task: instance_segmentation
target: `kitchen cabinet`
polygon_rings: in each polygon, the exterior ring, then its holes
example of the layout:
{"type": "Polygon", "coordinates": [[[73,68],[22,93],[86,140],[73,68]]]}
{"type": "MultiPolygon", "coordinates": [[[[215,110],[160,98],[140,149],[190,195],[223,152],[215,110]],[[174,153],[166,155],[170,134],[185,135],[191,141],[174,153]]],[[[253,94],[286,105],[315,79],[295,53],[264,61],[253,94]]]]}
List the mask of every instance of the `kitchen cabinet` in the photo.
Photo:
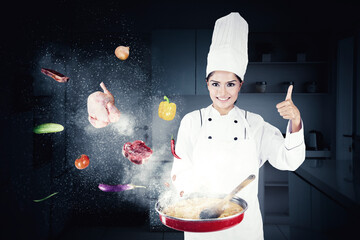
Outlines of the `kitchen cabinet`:
{"type": "Polygon", "coordinates": [[[157,30],[152,32],[151,56],[152,66],[152,74],[151,89],[153,95],[194,95],[195,93],[195,30],[157,30]]]}
{"type": "MultiPolygon", "coordinates": [[[[210,47],[212,35],[212,30],[204,29],[196,30],[157,30],[152,32],[152,91],[156,94],[162,94],[168,92],[172,94],[185,95],[208,95],[205,79],[206,73],[207,55],[210,47]]],[[[260,41],[269,41],[267,44],[274,45],[288,41],[289,37],[275,40],[269,37],[277,34],[267,34],[266,37],[255,33],[249,33],[249,62],[245,76],[246,81],[241,90],[242,93],[257,93],[255,85],[258,82],[267,81],[265,93],[286,93],[287,87],[289,82],[293,82],[294,86],[293,92],[308,95],[327,94],[329,91],[329,66],[327,60],[327,56],[318,56],[323,53],[327,45],[320,42],[314,43],[325,45],[315,49],[310,49],[308,55],[308,61],[302,60],[295,61],[293,57],[289,56],[289,52],[293,51],[293,56],[296,56],[296,49],[285,49],[288,53],[284,53],[284,47],[275,47],[273,54],[268,54],[276,61],[259,61],[258,55],[258,46],[260,41]],[[278,41],[273,43],[271,41],[278,41]]],[[[306,40],[302,41],[309,41],[313,36],[308,35],[306,40]]]]}
{"type": "MultiPolygon", "coordinates": [[[[337,70],[336,96],[337,94],[336,103],[336,159],[341,165],[341,161],[349,163],[349,169],[353,169],[354,157],[355,131],[356,114],[355,113],[356,106],[355,101],[356,75],[358,74],[355,65],[357,61],[355,49],[357,48],[355,38],[356,37],[353,36],[338,40],[337,70]]],[[[346,177],[349,179],[353,179],[354,175],[352,170],[350,170],[346,177]]]]}
{"type": "Polygon", "coordinates": [[[196,95],[209,95],[206,82],[206,76],[207,56],[210,48],[212,36],[212,30],[207,30],[203,29],[205,30],[197,30],[196,33],[196,87],[195,91],[196,95]]]}
{"type": "Polygon", "coordinates": [[[328,195],[317,186],[312,184],[296,173],[290,173],[289,178],[289,186],[290,232],[291,239],[344,239],[351,236],[357,230],[354,226],[356,221],[355,214],[351,212],[351,209],[345,207],[342,203],[328,195]]]}
{"type": "Polygon", "coordinates": [[[248,52],[249,62],[246,73],[244,77],[246,81],[242,89],[242,93],[258,93],[255,86],[256,82],[267,82],[265,93],[286,93],[290,81],[294,83],[293,93],[298,94],[306,94],[306,96],[317,94],[325,94],[329,92],[329,48],[329,39],[324,35],[320,35],[313,33],[255,33],[249,33],[248,52]],[[313,86],[309,83],[317,83],[313,86]]]}
{"type": "Polygon", "coordinates": [[[256,82],[260,82],[264,81],[267,82],[265,93],[286,93],[290,82],[293,82],[294,86],[293,93],[302,93],[311,94],[328,93],[328,71],[329,73],[327,62],[323,61],[319,62],[249,62],[245,76],[245,83],[242,88],[242,93],[257,93],[256,86],[256,82]],[[312,87],[308,86],[312,83],[317,83],[312,87]]]}
{"type": "MultiPolygon", "coordinates": [[[[289,200],[290,189],[289,184],[289,175],[293,174],[292,172],[279,170],[273,167],[267,162],[266,162],[262,168],[264,169],[264,205],[264,223],[273,224],[289,224],[289,210],[292,199],[289,200]]],[[[330,151],[307,151],[306,155],[306,159],[312,159],[314,167],[322,163],[317,160],[330,161],[330,151]]],[[[293,188],[297,190],[297,187],[293,188]]]]}
{"type": "Polygon", "coordinates": [[[178,95],[207,95],[208,93],[205,80],[206,72],[207,56],[211,42],[212,30],[157,30],[152,32],[152,94],[157,95],[171,94],[178,95]]]}
{"type": "Polygon", "coordinates": [[[290,217],[289,222],[291,227],[296,228],[296,227],[310,229],[311,225],[311,210],[310,212],[311,206],[311,189],[310,185],[305,182],[298,177],[294,174],[289,174],[289,213],[290,217]]]}
{"type": "Polygon", "coordinates": [[[264,171],[264,201],[263,205],[264,209],[263,212],[264,220],[263,218],[265,224],[287,224],[289,219],[289,212],[288,189],[288,171],[282,171],[275,168],[271,166],[269,162],[266,162],[262,168],[264,171]]]}

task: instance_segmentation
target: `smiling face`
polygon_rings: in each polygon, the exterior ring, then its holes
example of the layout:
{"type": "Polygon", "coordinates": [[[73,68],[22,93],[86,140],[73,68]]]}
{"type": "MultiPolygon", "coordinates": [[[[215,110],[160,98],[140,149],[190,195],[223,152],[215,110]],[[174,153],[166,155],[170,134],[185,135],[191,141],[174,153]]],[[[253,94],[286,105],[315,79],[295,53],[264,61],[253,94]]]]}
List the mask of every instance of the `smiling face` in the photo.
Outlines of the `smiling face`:
{"type": "Polygon", "coordinates": [[[233,73],[225,71],[216,71],[211,74],[208,78],[207,84],[210,96],[213,102],[213,107],[218,110],[221,115],[226,115],[234,106],[235,101],[236,101],[243,82],[240,82],[236,75],[233,73]]]}

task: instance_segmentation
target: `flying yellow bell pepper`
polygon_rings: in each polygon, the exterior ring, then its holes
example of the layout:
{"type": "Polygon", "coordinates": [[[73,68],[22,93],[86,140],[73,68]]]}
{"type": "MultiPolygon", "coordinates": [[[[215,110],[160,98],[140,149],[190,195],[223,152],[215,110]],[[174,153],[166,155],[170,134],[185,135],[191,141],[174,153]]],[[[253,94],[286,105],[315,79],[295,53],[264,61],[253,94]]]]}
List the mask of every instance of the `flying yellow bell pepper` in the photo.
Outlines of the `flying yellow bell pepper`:
{"type": "Polygon", "coordinates": [[[164,98],[167,101],[163,101],[159,104],[158,113],[159,117],[165,120],[169,121],[174,119],[176,112],[176,104],[174,103],[170,103],[168,98],[165,95],[164,98]]]}

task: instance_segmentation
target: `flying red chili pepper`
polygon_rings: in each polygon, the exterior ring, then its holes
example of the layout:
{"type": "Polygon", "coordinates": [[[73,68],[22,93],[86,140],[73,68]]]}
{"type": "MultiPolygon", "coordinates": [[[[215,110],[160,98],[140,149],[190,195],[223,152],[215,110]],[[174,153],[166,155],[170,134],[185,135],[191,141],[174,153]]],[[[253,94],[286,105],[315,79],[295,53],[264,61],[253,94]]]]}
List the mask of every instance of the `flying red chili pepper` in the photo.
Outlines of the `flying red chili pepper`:
{"type": "Polygon", "coordinates": [[[181,159],[175,152],[175,141],[172,135],[171,140],[171,151],[174,157],[178,158],[176,159],[181,159]]]}

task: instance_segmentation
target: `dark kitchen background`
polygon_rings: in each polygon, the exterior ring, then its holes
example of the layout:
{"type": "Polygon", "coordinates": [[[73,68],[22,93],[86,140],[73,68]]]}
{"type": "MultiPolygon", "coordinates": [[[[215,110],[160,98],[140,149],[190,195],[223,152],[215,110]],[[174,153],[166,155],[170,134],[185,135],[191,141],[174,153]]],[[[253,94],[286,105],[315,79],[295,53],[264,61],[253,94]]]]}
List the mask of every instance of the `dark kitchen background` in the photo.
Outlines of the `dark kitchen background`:
{"type": "Polygon", "coordinates": [[[172,134],[175,138],[181,118],[190,111],[208,106],[211,102],[204,83],[207,54],[215,20],[232,12],[239,12],[249,23],[249,64],[237,106],[261,114],[265,120],[285,132],[286,122],[277,113],[275,105],[285,98],[287,86],[294,83],[293,100],[301,111],[307,148],[306,160],[298,170],[291,172],[274,169],[267,163],[261,168],[259,194],[264,223],[265,239],[341,239],[357,232],[360,202],[360,161],[359,157],[360,115],[359,109],[360,75],[360,4],[346,1],[220,1],[215,3],[190,1],[63,1],[12,1],[2,7],[1,22],[2,39],[1,50],[2,67],[1,90],[1,163],[0,167],[2,219],[0,239],[183,239],[183,233],[162,226],[153,207],[161,193],[169,190],[164,183],[169,182],[172,159],[169,142],[172,134]],[[92,128],[87,118],[87,98],[91,93],[101,90],[99,85],[102,80],[115,97],[115,104],[122,113],[120,121],[101,129],[92,128]],[[155,153],[146,165],[135,165],[122,156],[121,150],[124,143],[142,139],[155,153]],[[157,109],[165,94],[178,107],[175,119],[169,122],[159,119],[157,109]],[[117,193],[102,193],[97,187],[99,183],[114,184],[131,183],[147,187],[117,193]],[[58,133],[37,135],[32,132],[34,126],[48,122],[63,124],[65,130],[58,133]],[[68,83],[59,83],[41,73],[40,68],[53,69],[71,78],[68,83]],[[76,169],[73,162],[81,153],[90,156],[90,166],[83,170],[76,169]],[[118,60],[114,54],[115,47],[130,46],[130,57],[125,61],[118,60]],[[59,193],[43,202],[32,202],[55,192],[59,193]],[[262,93],[257,82],[266,82],[266,89],[262,93]]]}

